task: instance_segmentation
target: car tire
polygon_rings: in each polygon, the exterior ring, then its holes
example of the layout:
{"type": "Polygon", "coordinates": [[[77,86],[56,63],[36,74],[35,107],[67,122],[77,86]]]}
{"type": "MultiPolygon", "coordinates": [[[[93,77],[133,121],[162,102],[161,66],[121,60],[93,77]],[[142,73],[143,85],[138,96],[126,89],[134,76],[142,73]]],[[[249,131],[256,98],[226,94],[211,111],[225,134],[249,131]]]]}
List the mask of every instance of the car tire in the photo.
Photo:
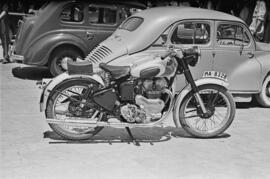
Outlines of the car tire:
{"type": "Polygon", "coordinates": [[[255,95],[256,100],[261,106],[265,107],[270,108],[270,75],[268,75],[265,79],[262,85],[262,91],[258,94],[255,95]]]}
{"type": "Polygon", "coordinates": [[[70,60],[75,61],[77,57],[82,59],[82,54],[77,49],[70,47],[65,47],[61,48],[60,48],[53,52],[53,53],[51,56],[49,64],[49,69],[52,75],[55,76],[56,76],[66,71],[67,69],[67,61],[70,60]]]}

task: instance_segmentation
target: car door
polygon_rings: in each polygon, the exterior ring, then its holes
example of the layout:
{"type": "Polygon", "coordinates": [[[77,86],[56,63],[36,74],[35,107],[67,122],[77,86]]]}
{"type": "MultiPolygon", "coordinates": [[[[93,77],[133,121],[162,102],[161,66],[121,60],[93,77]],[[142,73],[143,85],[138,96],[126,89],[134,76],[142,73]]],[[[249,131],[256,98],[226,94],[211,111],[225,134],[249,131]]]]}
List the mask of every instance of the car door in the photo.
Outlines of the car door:
{"type": "Polygon", "coordinates": [[[261,72],[260,65],[256,59],[254,55],[255,49],[255,45],[252,37],[249,31],[245,25],[241,23],[236,22],[216,21],[215,24],[215,39],[214,43],[215,47],[214,54],[214,71],[220,71],[227,74],[229,84],[229,88],[231,92],[236,93],[248,93],[257,92],[260,86],[260,78],[261,72]]]}
{"type": "MultiPolygon", "coordinates": [[[[212,41],[213,37],[214,26],[214,22],[209,20],[187,20],[176,23],[172,29],[170,36],[169,34],[170,43],[177,46],[182,48],[186,48],[194,46],[198,46],[201,51],[201,56],[196,66],[194,67],[190,67],[191,72],[195,80],[202,78],[204,71],[208,71],[213,69],[213,57],[212,55],[213,45],[212,41]]],[[[176,90],[178,91],[182,89],[186,85],[185,80],[186,82],[184,75],[178,75],[176,78],[176,90]]]]}
{"type": "Polygon", "coordinates": [[[97,3],[89,3],[87,8],[86,21],[87,26],[88,26],[86,30],[86,35],[87,43],[89,47],[89,51],[92,49],[98,44],[104,40],[113,33],[118,26],[119,24],[118,9],[117,5],[109,5],[97,3]]]}
{"type": "Polygon", "coordinates": [[[61,26],[57,29],[59,33],[73,36],[73,38],[78,38],[82,41],[84,41],[86,36],[85,35],[85,31],[86,27],[84,15],[84,4],[79,2],[71,2],[66,4],[65,4],[61,10],[61,11],[59,15],[59,24],[61,26]]]}

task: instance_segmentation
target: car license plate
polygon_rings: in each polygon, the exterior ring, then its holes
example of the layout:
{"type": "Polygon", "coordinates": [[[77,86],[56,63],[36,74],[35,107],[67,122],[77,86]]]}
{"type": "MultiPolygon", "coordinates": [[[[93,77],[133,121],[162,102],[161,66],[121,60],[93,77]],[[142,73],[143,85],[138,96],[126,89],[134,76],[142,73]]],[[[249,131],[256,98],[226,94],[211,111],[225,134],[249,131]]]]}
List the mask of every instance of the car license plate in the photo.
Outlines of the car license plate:
{"type": "Polygon", "coordinates": [[[227,79],[227,75],[225,73],[216,71],[205,71],[203,74],[203,78],[217,78],[225,81],[229,81],[227,79]]]}

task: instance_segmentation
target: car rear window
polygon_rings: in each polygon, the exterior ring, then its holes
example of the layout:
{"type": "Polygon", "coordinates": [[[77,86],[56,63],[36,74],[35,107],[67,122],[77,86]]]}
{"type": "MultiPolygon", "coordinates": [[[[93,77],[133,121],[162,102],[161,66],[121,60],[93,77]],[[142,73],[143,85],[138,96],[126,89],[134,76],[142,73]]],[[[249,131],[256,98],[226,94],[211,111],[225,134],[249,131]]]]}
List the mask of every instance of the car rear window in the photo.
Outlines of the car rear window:
{"type": "Polygon", "coordinates": [[[121,24],[119,28],[122,29],[124,29],[129,31],[133,31],[137,29],[143,22],[143,18],[139,17],[132,17],[128,19],[121,24]]]}

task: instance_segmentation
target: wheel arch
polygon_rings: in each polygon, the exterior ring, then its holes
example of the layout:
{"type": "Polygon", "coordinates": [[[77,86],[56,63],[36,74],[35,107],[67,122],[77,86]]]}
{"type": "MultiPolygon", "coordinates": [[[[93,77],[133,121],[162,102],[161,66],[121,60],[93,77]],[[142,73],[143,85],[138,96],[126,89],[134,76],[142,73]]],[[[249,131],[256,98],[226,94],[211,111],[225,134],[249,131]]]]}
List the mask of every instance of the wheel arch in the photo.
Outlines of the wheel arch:
{"type": "Polygon", "coordinates": [[[49,65],[51,62],[53,55],[55,55],[56,52],[62,49],[68,48],[72,48],[79,52],[84,58],[85,55],[84,50],[78,46],[70,43],[60,43],[62,44],[58,44],[53,48],[52,49],[49,54],[50,54],[47,62],[46,66],[50,66],[49,65]]]}
{"type": "Polygon", "coordinates": [[[264,89],[264,85],[266,84],[264,84],[268,77],[269,79],[270,77],[270,71],[268,71],[265,75],[263,79],[261,84],[260,91],[259,93],[253,95],[253,100],[259,105],[263,107],[270,108],[270,105],[269,96],[266,94],[268,89],[264,89]],[[263,90],[267,90],[266,91],[265,91],[263,90]]]}
{"type": "Polygon", "coordinates": [[[265,76],[262,82],[264,82],[269,75],[270,77],[270,71],[268,71],[265,76]]]}

